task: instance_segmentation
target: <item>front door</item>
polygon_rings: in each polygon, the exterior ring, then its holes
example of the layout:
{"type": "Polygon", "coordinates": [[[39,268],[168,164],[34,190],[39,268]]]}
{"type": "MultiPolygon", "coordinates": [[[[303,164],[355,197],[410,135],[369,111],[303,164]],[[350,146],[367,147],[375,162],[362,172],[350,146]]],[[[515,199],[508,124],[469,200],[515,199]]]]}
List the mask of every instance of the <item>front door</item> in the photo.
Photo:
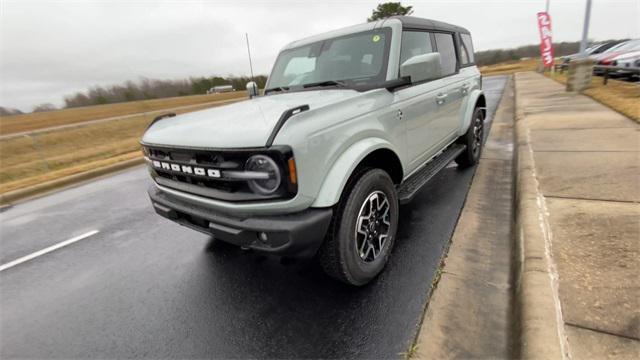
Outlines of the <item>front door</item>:
{"type": "Polygon", "coordinates": [[[442,79],[412,86],[395,92],[396,102],[403,113],[403,118],[406,126],[407,154],[409,161],[408,171],[411,172],[435,154],[447,133],[449,132],[448,121],[451,109],[447,101],[447,87],[442,79]]]}

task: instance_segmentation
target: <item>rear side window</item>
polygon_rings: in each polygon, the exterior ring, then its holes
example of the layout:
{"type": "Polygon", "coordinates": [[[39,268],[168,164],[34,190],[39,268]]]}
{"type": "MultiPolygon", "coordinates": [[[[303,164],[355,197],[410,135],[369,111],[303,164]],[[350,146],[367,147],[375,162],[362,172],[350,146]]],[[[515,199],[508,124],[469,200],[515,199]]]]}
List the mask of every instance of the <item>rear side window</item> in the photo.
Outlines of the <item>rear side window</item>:
{"type": "Polygon", "coordinates": [[[440,54],[441,58],[442,75],[447,76],[455,73],[457,69],[457,61],[455,48],[453,34],[443,33],[435,33],[435,37],[437,50],[440,54]]]}
{"type": "Polygon", "coordinates": [[[471,35],[462,33],[464,34],[460,34],[461,41],[460,46],[461,61],[462,65],[468,64],[472,64],[475,62],[474,57],[474,53],[471,35]]]}
{"type": "Polygon", "coordinates": [[[410,31],[403,31],[402,35],[401,46],[400,65],[410,58],[416,56],[434,52],[431,42],[430,33],[426,32],[410,31]]]}

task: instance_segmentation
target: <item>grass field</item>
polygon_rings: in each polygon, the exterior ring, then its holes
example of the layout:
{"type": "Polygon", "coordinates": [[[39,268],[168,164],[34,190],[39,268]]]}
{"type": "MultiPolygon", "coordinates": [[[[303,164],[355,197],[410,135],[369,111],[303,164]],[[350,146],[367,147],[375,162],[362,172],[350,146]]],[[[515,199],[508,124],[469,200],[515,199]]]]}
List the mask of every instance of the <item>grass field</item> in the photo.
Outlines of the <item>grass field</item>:
{"type": "MultiPolygon", "coordinates": [[[[640,122],[640,85],[628,82],[609,79],[608,84],[604,86],[602,77],[594,76],[590,87],[582,93],[638,122],[640,122]]],[[[545,75],[563,84],[567,81],[566,73],[545,73],[545,75]]]]}
{"type": "Polygon", "coordinates": [[[527,71],[535,71],[537,68],[540,59],[534,58],[529,59],[502,63],[487,66],[483,66],[479,68],[482,74],[486,76],[493,75],[499,75],[512,74],[516,72],[527,71]]]}
{"type": "MultiPolygon", "coordinates": [[[[107,165],[141,156],[139,140],[145,129],[156,115],[146,114],[119,120],[115,120],[41,133],[31,136],[23,136],[0,140],[0,193],[2,193],[89,170],[101,166],[107,165]]],[[[198,107],[174,111],[178,114],[216,106],[214,105],[203,105],[198,107]]]]}
{"type": "Polygon", "coordinates": [[[15,133],[41,129],[55,126],[79,123],[86,121],[113,117],[159,110],[223,100],[246,97],[246,92],[242,91],[207,95],[198,95],[159,99],[128,102],[75,108],[18,115],[0,117],[0,135],[5,135],[15,133]]]}

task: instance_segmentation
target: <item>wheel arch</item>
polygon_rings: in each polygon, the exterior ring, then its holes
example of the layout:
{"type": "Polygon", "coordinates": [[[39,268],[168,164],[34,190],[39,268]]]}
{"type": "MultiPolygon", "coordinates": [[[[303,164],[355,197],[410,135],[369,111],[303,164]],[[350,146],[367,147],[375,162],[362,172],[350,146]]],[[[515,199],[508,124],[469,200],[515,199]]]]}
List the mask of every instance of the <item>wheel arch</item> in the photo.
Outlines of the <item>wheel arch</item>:
{"type": "Polygon", "coordinates": [[[343,190],[352,174],[362,167],[367,166],[378,168],[387,171],[395,184],[401,183],[404,173],[402,163],[393,146],[385,140],[378,138],[369,138],[358,142],[347,149],[334,163],[328,172],[317,196],[311,207],[327,207],[335,205],[340,200],[343,190]]]}
{"type": "Polygon", "coordinates": [[[463,113],[461,121],[462,125],[459,130],[458,137],[464,135],[468,129],[471,123],[471,118],[476,107],[482,108],[484,118],[486,118],[486,99],[484,94],[481,90],[477,89],[472,91],[469,95],[469,100],[467,101],[467,105],[463,113]]]}

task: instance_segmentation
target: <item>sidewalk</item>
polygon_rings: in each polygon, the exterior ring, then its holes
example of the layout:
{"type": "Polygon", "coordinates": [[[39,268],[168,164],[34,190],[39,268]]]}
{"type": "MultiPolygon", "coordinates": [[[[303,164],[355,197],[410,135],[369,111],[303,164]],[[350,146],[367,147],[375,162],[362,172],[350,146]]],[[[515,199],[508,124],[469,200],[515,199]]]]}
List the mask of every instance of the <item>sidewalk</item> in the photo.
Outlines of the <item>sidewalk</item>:
{"type": "Polygon", "coordinates": [[[521,267],[517,287],[522,335],[522,357],[587,359],[604,358],[640,358],[640,125],[586,96],[565,92],[563,86],[536,73],[528,72],[515,75],[518,170],[517,196],[518,222],[516,230],[521,246],[521,267]]]}

